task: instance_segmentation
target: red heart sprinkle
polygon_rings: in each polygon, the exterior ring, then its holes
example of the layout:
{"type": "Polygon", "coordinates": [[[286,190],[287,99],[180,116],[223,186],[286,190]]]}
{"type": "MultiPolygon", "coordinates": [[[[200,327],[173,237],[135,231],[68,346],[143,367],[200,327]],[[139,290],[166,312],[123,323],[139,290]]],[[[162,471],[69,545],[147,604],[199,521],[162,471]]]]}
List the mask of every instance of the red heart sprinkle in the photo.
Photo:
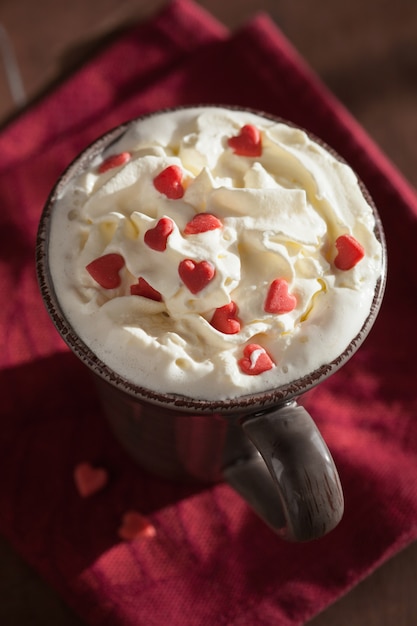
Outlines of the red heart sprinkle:
{"type": "Polygon", "coordinates": [[[236,304],[233,301],[225,305],[216,309],[212,317],[210,324],[217,330],[225,334],[235,334],[239,332],[241,328],[241,323],[237,316],[238,309],[236,304]]]}
{"type": "Polygon", "coordinates": [[[105,487],[108,481],[108,476],[107,471],[103,468],[94,467],[87,462],[82,462],[77,465],[74,470],[74,480],[78,491],[81,497],[85,498],[91,496],[105,487]]]}
{"type": "Polygon", "coordinates": [[[184,235],[190,235],[202,233],[208,231],[217,229],[222,227],[222,222],[215,216],[211,214],[205,213],[199,213],[192,218],[186,225],[184,231],[184,235]]]}
{"type": "Polygon", "coordinates": [[[228,145],[234,150],[235,154],[243,156],[252,157],[260,156],[262,153],[262,144],[261,135],[259,129],[252,125],[248,124],[243,126],[240,131],[239,135],[228,138],[228,145]]]}
{"type": "Polygon", "coordinates": [[[169,236],[174,230],[174,225],[172,220],[167,217],[162,217],[158,222],[156,226],[146,231],[144,238],[145,243],[152,249],[156,251],[165,251],[167,244],[167,240],[169,236]]]}
{"type": "Polygon", "coordinates": [[[130,286],[130,291],[131,295],[141,296],[152,300],[160,302],[162,301],[162,294],[152,287],[143,277],[139,277],[138,283],[130,286]]]}
{"type": "Polygon", "coordinates": [[[244,374],[251,375],[258,375],[274,367],[274,362],[270,356],[262,346],[255,344],[249,344],[244,348],[243,357],[238,362],[239,367],[244,374]]]}
{"type": "Polygon", "coordinates": [[[341,270],[350,270],[364,257],[365,251],[361,244],[352,236],[348,234],[344,234],[337,238],[335,244],[338,251],[337,255],[334,261],[336,267],[341,270]]]}
{"type": "Polygon", "coordinates": [[[106,289],[113,289],[119,287],[121,283],[119,272],[125,264],[123,256],[117,253],[109,253],[94,260],[86,266],[86,269],[95,281],[102,287],[106,289]]]}
{"type": "Polygon", "coordinates": [[[289,287],[288,282],[284,279],[275,279],[270,286],[265,300],[264,307],[265,313],[282,314],[292,311],[297,306],[297,300],[295,296],[289,293],[288,288],[289,287]]]}
{"type": "Polygon", "coordinates": [[[128,511],[123,516],[121,525],[118,530],[118,534],[121,539],[128,541],[134,540],[140,538],[150,538],[156,536],[156,529],[147,517],[135,511],[128,511]]]}
{"type": "Polygon", "coordinates": [[[213,265],[206,261],[197,262],[190,259],[186,259],[181,261],[178,268],[179,275],[183,282],[192,294],[196,294],[206,287],[210,281],[215,277],[215,269],[213,265]]]}
{"type": "Polygon", "coordinates": [[[116,167],[118,167],[126,163],[130,160],[131,156],[130,152],[123,152],[118,154],[109,156],[102,162],[98,168],[98,171],[100,174],[105,172],[116,167]]]}
{"type": "Polygon", "coordinates": [[[178,199],[183,197],[184,193],[184,189],[182,183],[183,174],[181,168],[176,165],[172,165],[163,170],[154,178],[153,183],[157,191],[165,195],[170,199],[178,199]]]}

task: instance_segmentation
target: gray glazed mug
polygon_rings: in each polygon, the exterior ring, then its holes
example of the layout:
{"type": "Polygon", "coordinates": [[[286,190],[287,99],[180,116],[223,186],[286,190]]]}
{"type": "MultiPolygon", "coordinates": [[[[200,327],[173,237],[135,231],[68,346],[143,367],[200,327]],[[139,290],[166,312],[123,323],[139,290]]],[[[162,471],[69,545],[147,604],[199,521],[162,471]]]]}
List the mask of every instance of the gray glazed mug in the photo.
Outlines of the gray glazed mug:
{"type": "Polygon", "coordinates": [[[79,156],[60,177],[47,202],[41,217],[37,241],[37,272],[41,293],[48,311],[59,333],[73,351],[92,371],[105,414],[116,436],[133,458],[145,469],[168,479],[210,484],[225,480],[236,490],[272,529],[285,539],[293,541],[307,541],[323,536],[339,523],[344,511],[343,494],[338,474],[329,450],[313,420],[305,409],[296,402],[299,397],[338,370],[359,348],[374,323],[382,301],[386,274],[386,249],[383,231],[377,211],[366,189],[362,189],[374,211],[375,233],[383,248],[383,268],[368,316],[361,330],[339,357],[300,379],[272,390],[223,401],[205,401],[172,394],[157,393],[133,384],[120,376],[99,359],[80,338],[71,326],[56,296],[49,268],[49,241],[51,216],[55,202],[70,179],[126,131],[126,124],[111,131],[96,141],[79,156]]]}

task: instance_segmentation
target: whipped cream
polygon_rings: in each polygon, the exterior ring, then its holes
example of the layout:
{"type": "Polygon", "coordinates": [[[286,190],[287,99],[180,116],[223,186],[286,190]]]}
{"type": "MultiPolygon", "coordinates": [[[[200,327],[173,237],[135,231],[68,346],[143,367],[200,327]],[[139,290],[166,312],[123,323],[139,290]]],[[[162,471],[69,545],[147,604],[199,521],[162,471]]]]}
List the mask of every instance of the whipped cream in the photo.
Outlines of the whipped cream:
{"type": "Polygon", "coordinates": [[[250,112],[218,107],[196,107],[158,113],[131,123],[121,137],[89,162],[63,189],[53,209],[49,249],[51,273],[59,303],[74,329],[97,356],[122,377],[144,388],[206,400],[221,400],[280,387],[307,374],[338,357],[360,331],[369,312],[382,266],[382,249],[374,234],[375,217],[350,166],[341,162],[301,130],[250,112]]]}

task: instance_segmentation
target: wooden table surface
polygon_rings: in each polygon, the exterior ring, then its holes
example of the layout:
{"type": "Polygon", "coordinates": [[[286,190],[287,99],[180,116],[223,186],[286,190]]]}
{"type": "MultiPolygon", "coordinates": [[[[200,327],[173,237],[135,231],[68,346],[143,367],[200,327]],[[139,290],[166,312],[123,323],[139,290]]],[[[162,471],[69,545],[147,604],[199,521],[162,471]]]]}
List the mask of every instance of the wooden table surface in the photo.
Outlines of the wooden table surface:
{"type": "MultiPolygon", "coordinates": [[[[231,29],[237,27],[260,10],[266,11],[328,86],[348,108],[413,185],[417,186],[417,0],[351,0],[341,3],[330,0],[227,0],[200,0],[200,4],[231,29]]],[[[12,44],[22,82],[16,82],[14,100],[11,96],[4,67],[0,64],[0,124],[4,124],[17,111],[20,101],[29,102],[40,95],[77,62],[82,60],[105,36],[126,23],[147,17],[165,4],[163,0],[0,0],[0,33],[3,51],[5,35],[12,44]]],[[[310,622],[310,626],[415,626],[417,622],[417,544],[413,544],[382,566],[343,598],[310,622]]],[[[0,539],[0,624],[6,626],[82,626],[81,622],[17,555],[4,539],[0,539]]]]}

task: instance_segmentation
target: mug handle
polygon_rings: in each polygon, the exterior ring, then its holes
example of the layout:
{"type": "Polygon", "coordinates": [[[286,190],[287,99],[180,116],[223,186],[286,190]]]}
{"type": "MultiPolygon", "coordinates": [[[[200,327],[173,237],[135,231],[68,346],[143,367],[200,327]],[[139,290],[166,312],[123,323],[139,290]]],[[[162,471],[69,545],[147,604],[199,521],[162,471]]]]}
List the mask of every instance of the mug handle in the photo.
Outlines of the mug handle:
{"type": "Polygon", "coordinates": [[[310,415],[302,406],[294,402],[269,411],[242,418],[241,425],[245,433],[259,452],[246,459],[241,460],[224,469],[224,478],[251,506],[273,530],[286,540],[299,542],[313,540],[326,534],[338,524],[343,514],[344,508],[343,494],[337,470],[328,448],[310,415]]]}

